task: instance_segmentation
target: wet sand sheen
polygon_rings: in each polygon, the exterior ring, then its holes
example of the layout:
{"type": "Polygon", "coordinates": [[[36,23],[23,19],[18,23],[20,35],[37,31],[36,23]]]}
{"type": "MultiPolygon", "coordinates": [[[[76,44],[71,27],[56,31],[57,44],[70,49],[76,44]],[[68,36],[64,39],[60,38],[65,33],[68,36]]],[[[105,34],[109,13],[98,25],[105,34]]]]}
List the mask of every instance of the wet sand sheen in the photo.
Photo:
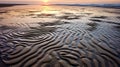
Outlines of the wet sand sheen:
{"type": "Polygon", "coordinates": [[[27,6],[23,8],[23,6],[16,6],[2,9],[0,9],[1,10],[5,11],[5,13],[1,13],[0,17],[4,19],[0,19],[0,53],[2,61],[7,65],[11,67],[120,67],[120,35],[119,24],[120,26],[119,18],[117,18],[119,15],[113,12],[112,13],[106,12],[104,11],[110,11],[119,10],[117,9],[110,9],[87,7],[78,7],[74,6],[74,9],[73,11],[73,7],[67,6],[32,6],[31,8],[27,4],[27,6]],[[102,14],[98,13],[100,12],[104,14],[102,14]]]}

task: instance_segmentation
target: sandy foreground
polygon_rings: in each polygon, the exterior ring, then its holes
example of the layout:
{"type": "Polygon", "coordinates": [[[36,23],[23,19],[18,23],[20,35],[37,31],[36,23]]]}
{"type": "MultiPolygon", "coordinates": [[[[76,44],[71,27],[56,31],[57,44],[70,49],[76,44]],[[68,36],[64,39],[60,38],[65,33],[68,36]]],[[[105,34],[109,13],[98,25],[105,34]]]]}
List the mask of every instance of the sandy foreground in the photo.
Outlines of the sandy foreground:
{"type": "Polygon", "coordinates": [[[24,6],[20,5],[22,6],[17,6],[0,8],[0,60],[0,65],[3,67],[55,67],[120,67],[120,9],[108,8],[87,7],[67,6],[49,6],[29,5],[24,6]]]}

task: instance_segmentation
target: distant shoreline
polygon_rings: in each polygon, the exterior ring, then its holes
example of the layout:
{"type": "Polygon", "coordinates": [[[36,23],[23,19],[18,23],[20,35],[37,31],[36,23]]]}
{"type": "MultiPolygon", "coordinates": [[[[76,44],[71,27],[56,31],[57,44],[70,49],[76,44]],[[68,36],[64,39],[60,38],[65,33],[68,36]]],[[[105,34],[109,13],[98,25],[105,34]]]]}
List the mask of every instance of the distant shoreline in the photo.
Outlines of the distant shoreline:
{"type": "MultiPolygon", "coordinates": [[[[78,6],[91,7],[98,7],[107,8],[111,8],[120,9],[120,4],[55,4],[45,5],[41,4],[41,5],[46,6],[54,5],[63,6],[78,6]]],[[[32,4],[0,4],[0,7],[9,7],[19,5],[32,5],[32,4]]],[[[33,6],[34,5],[36,4],[33,4],[33,6]]],[[[37,3],[36,5],[38,5],[37,3]]]]}
{"type": "Polygon", "coordinates": [[[9,7],[19,5],[29,5],[27,4],[0,4],[0,7],[9,7]]]}
{"type": "Polygon", "coordinates": [[[55,4],[53,5],[66,6],[81,6],[92,7],[96,7],[109,8],[113,8],[120,9],[120,4],[55,4]]]}

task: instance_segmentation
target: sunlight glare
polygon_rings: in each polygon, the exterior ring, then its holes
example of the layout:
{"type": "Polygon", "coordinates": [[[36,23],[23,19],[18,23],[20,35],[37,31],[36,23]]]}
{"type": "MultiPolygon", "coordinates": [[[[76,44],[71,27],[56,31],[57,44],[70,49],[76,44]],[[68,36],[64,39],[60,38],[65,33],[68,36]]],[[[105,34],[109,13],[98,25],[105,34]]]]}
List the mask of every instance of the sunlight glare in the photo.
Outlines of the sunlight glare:
{"type": "Polygon", "coordinates": [[[47,3],[49,1],[47,0],[41,0],[45,3],[47,3]]]}

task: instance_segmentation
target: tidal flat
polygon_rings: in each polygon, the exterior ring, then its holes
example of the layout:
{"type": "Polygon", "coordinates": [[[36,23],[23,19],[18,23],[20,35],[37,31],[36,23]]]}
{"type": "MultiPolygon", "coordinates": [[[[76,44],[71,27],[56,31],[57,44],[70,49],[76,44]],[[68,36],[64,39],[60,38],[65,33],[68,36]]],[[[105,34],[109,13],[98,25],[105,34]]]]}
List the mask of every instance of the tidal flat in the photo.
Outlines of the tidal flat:
{"type": "Polygon", "coordinates": [[[47,6],[35,5],[15,5],[17,6],[6,7],[0,8],[0,66],[5,67],[120,67],[120,15],[120,9],[108,8],[94,7],[74,6],[65,6],[51,5],[47,6]]]}

